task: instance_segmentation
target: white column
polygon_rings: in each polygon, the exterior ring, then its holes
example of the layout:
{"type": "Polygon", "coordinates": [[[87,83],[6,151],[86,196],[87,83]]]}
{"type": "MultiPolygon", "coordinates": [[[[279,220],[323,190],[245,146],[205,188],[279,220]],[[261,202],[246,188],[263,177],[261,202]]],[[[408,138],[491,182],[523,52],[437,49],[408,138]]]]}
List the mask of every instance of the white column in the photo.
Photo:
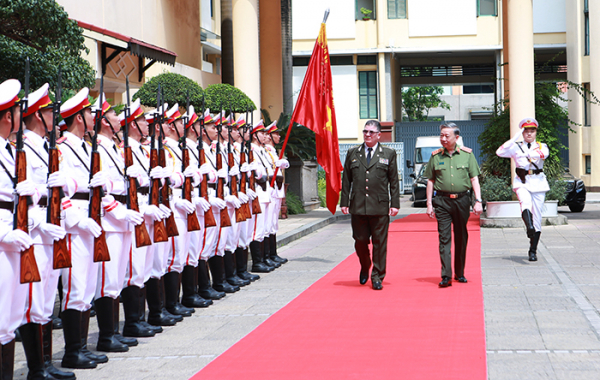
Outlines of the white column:
{"type": "MultiPolygon", "coordinates": [[[[589,0],[588,5],[589,5],[590,43],[589,68],[590,74],[590,89],[597,97],[600,93],[600,36],[596,35],[600,32],[600,19],[597,17],[600,16],[600,0],[589,0]]],[[[590,185],[593,187],[600,187],[600,154],[595,153],[595,148],[599,146],[600,142],[600,105],[591,104],[591,115],[590,146],[592,147],[591,156],[591,181],[590,185]]]]}
{"type": "MultiPolygon", "coordinates": [[[[567,79],[572,82],[581,84],[583,79],[582,75],[583,39],[584,35],[582,27],[583,25],[583,2],[578,0],[566,0],[566,13],[567,27],[566,31],[567,43],[567,79]]],[[[568,93],[568,97],[570,101],[568,105],[569,119],[580,125],[570,125],[576,133],[569,133],[569,164],[571,173],[577,177],[581,177],[584,172],[582,127],[579,126],[584,124],[583,111],[584,103],[583,99],[575,89],[569,89],[568,93]]]]}

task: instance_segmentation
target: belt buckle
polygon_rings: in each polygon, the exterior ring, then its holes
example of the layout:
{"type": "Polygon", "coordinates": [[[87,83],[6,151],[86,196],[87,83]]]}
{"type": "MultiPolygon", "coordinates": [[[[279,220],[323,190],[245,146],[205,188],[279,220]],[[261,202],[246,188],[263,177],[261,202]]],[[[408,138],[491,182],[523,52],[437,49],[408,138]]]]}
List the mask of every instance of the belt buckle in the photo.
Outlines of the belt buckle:
{"type": "Polygon", "coordinates": [[[454,199],[458,198],[458,194],[451,194],[448,196],[452,199],[454,199]]]}
{"type": "Polygon", "coordinates": [[[528,172],[529,176],[530,175],[534,174],[532,169],[529,169],[528,172]]]}

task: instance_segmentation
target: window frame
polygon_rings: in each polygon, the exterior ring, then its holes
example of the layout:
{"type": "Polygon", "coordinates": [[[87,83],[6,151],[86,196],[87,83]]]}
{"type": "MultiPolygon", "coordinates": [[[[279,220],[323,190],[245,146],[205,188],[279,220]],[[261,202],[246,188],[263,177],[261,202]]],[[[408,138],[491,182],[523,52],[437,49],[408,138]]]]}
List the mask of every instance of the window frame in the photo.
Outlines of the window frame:
{"type": "Polygon", "coordinates": [[[481,0],[477,0],[477,17],[498,17],[498,0],[493,0],[494,2],[494,13],[493,15],[489,14],[481,14],[481,9],[480,4],[481,0]]]}
{"type": "Polygon", "coordinates": [[[590,40],[589,19],[589,7],[588,0],[584,0],[584,10],[583,8],[584,16],[584,56],[589,56],[590,54],[590,40]]]}
{"type": "Polygon", "coordinates": [[[359,106],[359,119],[363,120],[372,119],[377,120],[379,116],[378,81],[378,74],[377,70],[362,70],[358,72],[358,84],[359,106]],[[366,94],[364,95],[361,94],[361,75],[366,75],[366,94]],[[369,94],[370,85],[369,74],[374,74],[374,87],[375,92],[373,95],[369,94]],[[372,115],[371,111],[373,111],[370,106],[371,102],[371,98],[375,97],[374,98],[375,102],[374,108],[375,116],[372,115]],[[362,108],[363,110],[363,104],[366,100],[366,110],[367,114],[366,117],[363,117],[362,108]],[[362,98],[365,97],[365,100],[362,98]]]}
{"type": "Polygon", "coordinates": [[[407,19],[407,0],[387,0],[387,13],[388,19],[407,19]],[[396,13],[394,17],[391,17],[390,8],[390,3],[392,3],[393,1],[396,5],[395,4],[396,10],[395,14],[396,13]],[[403,17],[398,15],[400,6],[399,7],[400,2],[404,4],[404,15],[403,17]]]}

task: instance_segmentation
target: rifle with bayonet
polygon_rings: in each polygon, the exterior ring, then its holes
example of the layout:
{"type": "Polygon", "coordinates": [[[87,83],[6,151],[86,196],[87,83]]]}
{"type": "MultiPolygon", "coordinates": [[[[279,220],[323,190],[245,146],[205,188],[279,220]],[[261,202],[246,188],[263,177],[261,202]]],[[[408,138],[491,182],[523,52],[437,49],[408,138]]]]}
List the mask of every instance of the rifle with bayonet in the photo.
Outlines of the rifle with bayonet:
{"type": "MultiPolygon", "coordinates": [[[[244,125],[241,127],[241,131],[240,135],[241,137],[240,152],[240,167],[246,163],[245,141],[244,138],[248,125],[246,121],[248,118],[248,112],[246,112],[246,117],[244,121],[244,125]]],[[[247,183],[248,177],[247,172],[241,172],[240,179],[240,192],[247,194],[247,183]]],[[[249,202],[242,204],[242,208],[245,219],[251,219],[252,215],[249,202]]]]}
{"type": "MultiPolygon", "coordinates": [[[[127,208],[134,211],[139,212],[138,195],[137,191],[138,185],[136,178],[129,177],[127,174],[127,168],[133,165],[133,158],[131,146],[129,144],[128,134],[129,130],[130,107],[129,86],[128,76],[126,76],[126,96],[127,104],[124,110],[125,122],[123,129],[124,158],[125,168],[123,173],[126,190],[126,198],[127,208]]],[[[134,232],[136,248],[152,245],[152,241],[150,237],[144,220],[142,223],[134,226],[134,232]]],[[[135,119],[133,123],[137,123],[135,119]]]]}
{"type": "MultiPolygon", "coordinates": [[[[200,167],[206,163],[203,139],[203,134],[205,133],[204,120],[205,105],[203,96],[202,105],[202,112],[200,122],[200,133],[198,146],[199,162],[200,167]]],[[[207,201],[209,201],[208,188],[208,174],[204,174],[203,180],[200,184],[199,189],[199,196],[203,197],[207,201]]],[[[212,212],[212,210],[208,210],[204,215],[205,228],[213,227],[217,225],[216,221],[212,212]]]]}
{"type": "MultiPolygon", "coordinates": [[[[90,188],[89,211],[89,217],[95,221],[102,229],[101,235],[94,238],[93,251],[93,258],[94,262],[99,262],[110,261],[110,255],[106,241],[105,232],[101,225],[102,204],[101,204],[104,192],[101,186],[90,188]]],[[[100,129],[101,121],[103,113],[103,73],[101,79],[99,101],[100,106],[97,112],[94,128],[94,134],[91,139],[92,145],[90,172],[90,182],[93,176],[101,170],[101,162],[97,139],[100,129]]]]}
{"type": "MultiPolygon", "coordinates": [[[[182,174],[189,165],[189,152],[187,148],[187,130],[188,132],[187,124],[189,120],[189,95],[187,96],[186,113],[183,119],[183,135],[181,143],[182,159],[182,174]]],[[[184,182],[182,186],[182,198],[192,203],[192,178],[186,176],[184,178],[184,182]]],[[[188,232],[201,230],[196,210],[191,213],[187,214],[187,224],[188,232]]]]}
{"type": "MultiPolygon", "coordinates": [[[[223,111],[221,111],[219,119],[219,123],[217,125],[218,135],[217,133],[216,156],[216,168],[218,172],[223,167],[221,151],[220,146],[220,141],[221,133],[223,125],[223,111]]],[[[228,211],[227,206],[220,211],[221,227],[227,227],[231,226],[231,222],[228,211]]],[[[224,178],[218,178],[217,185],[217,197],[224,200],[224,178]]]]}
{"type": "MultiPolygon", "coordinates": [[[[59,152],[57,148],[57,128],[59,121],[61,101],[62,101],[62,72],[59,68],[56,91],[55,92],[55,100],[53,104],[53,123],[52,128],[48,133],[49,146],[48,151],[48,176],[53,173],[59,171],[59,152]]],[[[48,189],[47,206],[47,222],[59,226],[61,225],[61,202],[64,195],[62,187],[53,187],[48,189]]],[[[67,242],[66,237],[53,242],[53,269],[72,268],[71,255],[67,246],[67,242]]]]}
{"type": "MultiPolygon", "coordinates": [[[[230,122],[227,128],[228,128],[227,155],[228,153],[228,169],[234,168],[235,163],[233,151],[231,145],[231,138],[232,125],[230,122]]],[[[229,185],[230,187],[230,194],[238,198],[238,176],[231,176],[229,185]]],[[[237,224],[246,220],[242,207],[240,207],[235,209],[235,214],[237,224]]],[[[233,114],[230,108],[229,113],[232,118],[233,123],[233,114]]]]}
{"type": "MultiPolygon", "coordinates": [[[[252,214],[256,215],[262,213],[258,197],[256,197],[252,202],[252,214]]],[[[251,144],[251,136],[247,142],[248,158],[250,163],[254,162],[254,157],[251,144]]],[[[249,180],[249,186],[252,191],[256,191],[255,184],[255,178],[256,172],[251,170],[251,174],[249,180]]],[[[250,115],[251,117],[251,122],[249,128],[253,128],[254,125],[253,120],[253,111],[250,115]]]]}
{"type": "MultiPolygon", "coordinates": [[[[162,111],[161,94],[161,87],[159,83],[157,91],[157,105],[150,133],[151,143],[149,173],[156,167],[158,166],[158,150],[155,143],[156,137],[156,123],[160,121],[160,115],[162,111]]],[[[160,203],[160,190],[161,182],[160,178],[154,178],[150,177],[149,200],[149,204],[159,207],[160,203]]],[[[154,234],[153,238],[155,243],[168,241],[168,236],[164,221],[162,220],[154,220],[154,234]]]]}
{"type": "MultiPolygon", "coordinates": [[[[26,155],[24,150],[23,129],[23,115],[27,112],[28,106],[29,84],[29,58],[27,58],[25,72],[25,93],[23,99],[19,102],[20,110],[19,126],[17,130],[16,139],[15,179],[14,184],[15,190],[18,183],[27,180],[27,164],[26,155]]],[[[34,253],[33,245],[21,252],[20,261],[20,284],[42,281],[40,275],[34,253]]],[[[13,228],[21,230],[28,234],[29,233],[28,222],[28,208],[31,203],[31,199],[26,196],[20,196],[15,192],[13,228]]]]}
{"type": "MultiPolygon", "coordinates": [[[[166,154],[163,142],[165,137],[163,125],[164,113],[164,109],[161,109],[160,115],[158,123],[160,132],[159,134],[158,147],[158,165],[166,169],[166,154]]],[[[161,203],[170,209],[170,196],[169,192],[170,186],[170,179],[166,177],[160,193],[161,203]]],[[[172,237],[180,235],[174,218],[174,214],[172,212],[165,222],[168,237],[172,237]]]]}

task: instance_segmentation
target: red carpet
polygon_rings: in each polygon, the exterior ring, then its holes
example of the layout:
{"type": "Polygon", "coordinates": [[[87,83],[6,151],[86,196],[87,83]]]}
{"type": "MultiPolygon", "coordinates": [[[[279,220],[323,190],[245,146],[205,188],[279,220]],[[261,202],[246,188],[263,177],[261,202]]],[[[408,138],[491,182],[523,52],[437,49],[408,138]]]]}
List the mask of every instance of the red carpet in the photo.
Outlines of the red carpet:
{"type": "Polygon", "coordinates": [[[195,375],[193,379],[397,379],[457,379],[482,380],[487,378],[483,300],[480,261],[479,219],[472,214],[469,224],[469,238],[466,273],[469,283],[465,284],[454,282],[452,287],[439,290],[440,270],[436,222],[423,214],[414,214],[392,223],[388,244],[388,271],[382,292],[372,290],[369,283],[361,287],[358,282],[359,266],[357,256],[353,254],[282,309],[195,375]]]}

